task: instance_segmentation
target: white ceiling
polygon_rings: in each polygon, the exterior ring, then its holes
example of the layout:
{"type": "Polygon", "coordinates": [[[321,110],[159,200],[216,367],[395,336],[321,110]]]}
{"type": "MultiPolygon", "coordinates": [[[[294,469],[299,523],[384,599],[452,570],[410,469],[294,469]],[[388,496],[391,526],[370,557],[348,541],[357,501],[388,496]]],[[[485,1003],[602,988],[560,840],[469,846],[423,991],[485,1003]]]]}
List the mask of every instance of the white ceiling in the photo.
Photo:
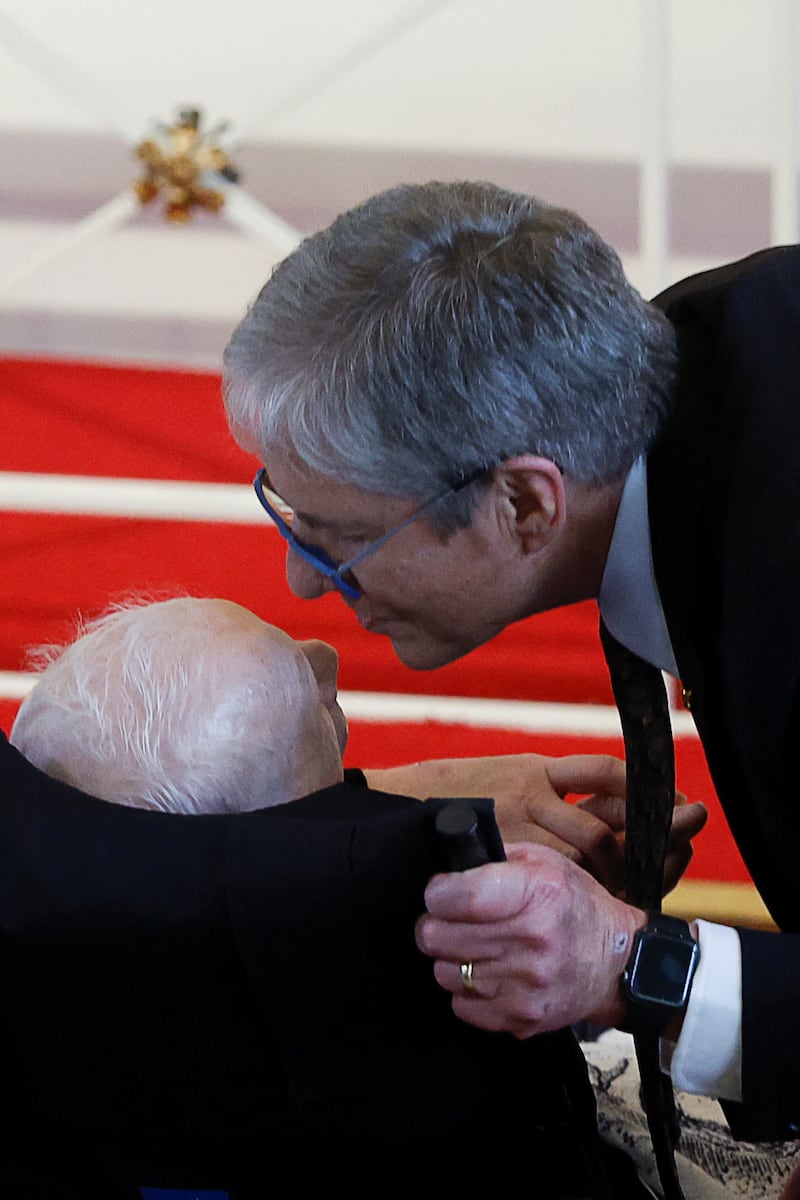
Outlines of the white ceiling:
{"type": "MultiPolygon", "coordinates": [[[[671,160],[678,165],[675,220],[678,231],[702,208],[711,239],[706,249],[678,245],[672,273],[724,254],[726,247],[713,245],[715,223],[730,206],[740,231],[728,239],[734,252],[757,247],[766,227],[756,212],[774,153],[775,59],[786,31],[777,24],[787,0],[293,0],[137,0],[0,0],[0,253],[4,273],[63,232],[65,224],[109,199],[136,175],[127,145],[146,136],[154,120],[169,121],[181,106],[198,104],[210,122],[231,121],[230,144],[247,168],[246,185],[288,220],[309,229],[370,191],[402,178],[478,174],[549,193],[548,198],[581,207],[637,266],[635,236],[625,231],[636,218],[636,165],[645,143],[643,25],[648,4],[669,8],[671,160]],[[715,193],[713,180],[742,182],[715,193]]],[[[143,355],[214,358],[220,339],[264,277],[274,254],[206,218],[189,232],[141,221],[74,251],[17,286],[0,315],[0,347],[89,351],[115,353],[124,324],[161,321],[161,331],[143,355]]]]}
{"type": "MultiPolygon", "coordinates": [[[[533,154],[636,156],[641,146],[642,15],[649,0],[292,0],[139,0],[134,4],[113,0],[0,0],[0,11],[91,84],[106,101],[107,128],[129,113],[141,135],[149,119],[165,119],[181,104],[200,103],[212,119],[229,118],[244,139],[533,154]]],[[[769,155],[771,0],[660,0],[671,12],[673,152],[681,161],[764,163],[769,155]]],[[[0,122],[4,128],[103,132],[103,115],[88,112],[4,47],[0,36],[0,122]]]]}

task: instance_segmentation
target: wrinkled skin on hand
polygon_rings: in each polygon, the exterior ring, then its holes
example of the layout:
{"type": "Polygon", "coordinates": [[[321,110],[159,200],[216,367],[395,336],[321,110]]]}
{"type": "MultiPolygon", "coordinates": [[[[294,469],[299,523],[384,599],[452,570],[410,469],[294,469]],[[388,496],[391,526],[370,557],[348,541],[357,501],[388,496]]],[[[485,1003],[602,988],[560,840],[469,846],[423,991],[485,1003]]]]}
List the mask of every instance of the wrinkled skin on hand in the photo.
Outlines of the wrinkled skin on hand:
{"type": "Polygon", "coordinates": [[[453,995],[452,1006],[457,1017],[486,1030],[506,1031],[519,1038],[564,1027],[584,1018],[605,1025],[618,1025],[626,1015],[620,986],[621,976],[631,948],[633,934],[645,921],[645,914],[617,899],[580,867],[550,847],[522,844],[509,847],[509,861],[432,878],[426,891],[427,913],[418,920],[416,933],[419,950],[435,959],[434,972],[438,983],[453,995]],[[465,991],[459,964],[473,963],[473,990],[465,991]]]}
{"type": "MultiPolygon", "coordinates": [[[[498,821],[505,843],[528,842],[550,847],[587,870],[617,897],[623,892],[625,801],[625,764],[612,756],[582,755],[559,757],[522,754],[496,757],[438,760],[365,773],[372,788],[423,798],[430,796],[486,796],[494,798],[498,821]],[[576,803],[565,802],[569,795],[585,797],[576,803]]],[[[665,893],[674,887],[692,856],[691,840],[704,826],[708,814],[702,804],[687,804],[685,797],[678,794],[665,873],[665,893]]]]}

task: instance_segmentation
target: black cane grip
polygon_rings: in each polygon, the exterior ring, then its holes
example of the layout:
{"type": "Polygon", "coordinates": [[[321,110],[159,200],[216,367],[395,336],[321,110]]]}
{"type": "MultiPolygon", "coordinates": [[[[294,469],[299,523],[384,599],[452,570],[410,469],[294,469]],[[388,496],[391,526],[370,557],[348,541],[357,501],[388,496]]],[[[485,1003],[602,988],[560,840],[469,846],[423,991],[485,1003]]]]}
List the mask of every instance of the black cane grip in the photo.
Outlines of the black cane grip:
{"type": "Polygon", "coordinates": [[[440,809],[435,818],[435,827],[444,871],[462,871],[483,865],[498,858],[497,852],[491,854],[488,841],[481,826],[479,814],[467,800],[458,799],[450,801],[440,809]]]}

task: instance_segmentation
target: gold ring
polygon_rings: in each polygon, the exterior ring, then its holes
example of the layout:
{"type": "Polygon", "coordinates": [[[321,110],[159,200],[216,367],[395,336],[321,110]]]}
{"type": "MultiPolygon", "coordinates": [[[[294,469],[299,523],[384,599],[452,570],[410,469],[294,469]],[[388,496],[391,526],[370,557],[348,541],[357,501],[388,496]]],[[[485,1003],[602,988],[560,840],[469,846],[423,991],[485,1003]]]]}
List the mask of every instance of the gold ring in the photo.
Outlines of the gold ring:
{"type": "Polygon", "coordinates": [[[464,990],[470,992],[475,990],[475,985],[473,979],[473,965],[472,961],[460,964],[460,971],[462,983],[464,990]]]}

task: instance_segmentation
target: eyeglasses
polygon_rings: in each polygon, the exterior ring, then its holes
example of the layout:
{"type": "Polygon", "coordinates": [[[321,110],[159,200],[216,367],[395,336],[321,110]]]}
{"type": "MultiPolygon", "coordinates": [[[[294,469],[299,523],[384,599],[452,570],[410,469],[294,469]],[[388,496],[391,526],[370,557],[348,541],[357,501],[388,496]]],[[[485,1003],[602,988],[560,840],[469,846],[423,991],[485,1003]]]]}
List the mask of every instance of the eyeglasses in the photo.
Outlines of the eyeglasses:
{"type": "Polygon", "coordinates": [[[363,593],[355,581],[346,577],[356,566],[379,549],[383,544],[410,525],[441,501],[460,492],[487,472],[488,468],[481,468],[464,477],[425,504],[400,523],[366,546],[354,557],[343,563],[336,563],[323,548],[303,541],[294,535],[290,528],[295,516],[294,511],[271,486],[266,468],[262,468],[255,477],[254,487],[260,503],[271,517],[279,532],[295,554],[332,582],[341,593],[350,599],[357,600],[363,593]]]}

